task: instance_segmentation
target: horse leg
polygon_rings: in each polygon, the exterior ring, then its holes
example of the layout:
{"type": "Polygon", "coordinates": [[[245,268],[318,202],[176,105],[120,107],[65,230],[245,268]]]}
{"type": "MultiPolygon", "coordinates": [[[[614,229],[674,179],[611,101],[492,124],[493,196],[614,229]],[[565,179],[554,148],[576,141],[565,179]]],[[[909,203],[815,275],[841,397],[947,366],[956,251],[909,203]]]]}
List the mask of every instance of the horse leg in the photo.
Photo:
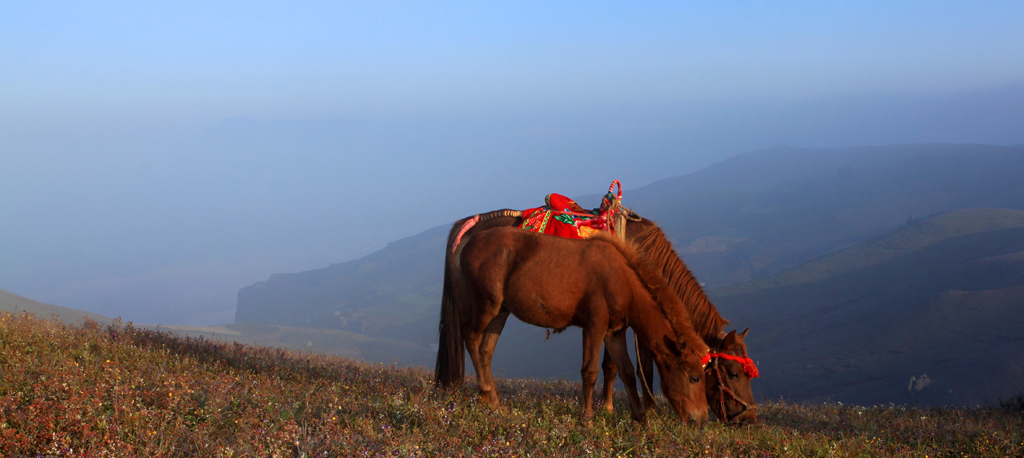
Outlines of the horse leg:
{"type": "MultiPolygon", "coordinates": [[[[642,405],[636,386],[635,376],[629,356],[625,336],[625,329],[612,335],[605,340],[606,356],[610,355],[613,360],[615,365],[622,368],[619,375],[625,387],[629,400],[629,404],[632,417],[635,421],[643,422],[645,418],[645,411],[642,405]]],[[[606,384],[610,382],[606,378],[606,384]]]]}
{"type": "Polygon", "coordinates": [[[464,341],[475,370],[480,399],[481,403],[493,408],[497,408],[497,398],[493,384],[488,384],[490,377],[489,363],[485,366],[481,351],[481,347],[485,333],[493,319],[500,314],[497,307],[492,308],[488,307],[482,307],[472,321],[463,329],[464,341]]]}
{"type": "Polygon", "coordinates": [[[582,404],[581,415],[584,421],[589,423],[593,416],[593,394],[599,370],[600,362],[602,337],[606,332],[607,327],[591,325],[584,328],[583,333],[583,366],[581,370],[582,386],[582,404]]]}
{"type": "Polygon", "coordinates": [[[481,368],[482,364],[479,352],[479,348],[482,337],[480,332],[473,330],[465,329],[463,332],[465,347],[470,356],[471,361],[473,365],[478,387],[481,391],[481,401],[484,400],[483,390],[482,373],[481,368]]]}
{"type": "Polygon", "coordinates": [[[602,363],[604,385],[602,399],[602,408],[609,413],[614,413],[613,397],[614,393],[614,384],[617,371],[616,365],[609,353],[607,346],[604,352],[602,363]]]}
{"type": "Polygon", "coordinates": [[[486,401],[492,408],[498,406],[499,402],[491,368],[491,364],[495,348],[498,340],[509,315],[509,311],[504,310],[491,320],[484,332],[480,345],[480,358],[481,366],[479,371],[484,377],[481,386],[482,398],[486,392],[486,401]]]}

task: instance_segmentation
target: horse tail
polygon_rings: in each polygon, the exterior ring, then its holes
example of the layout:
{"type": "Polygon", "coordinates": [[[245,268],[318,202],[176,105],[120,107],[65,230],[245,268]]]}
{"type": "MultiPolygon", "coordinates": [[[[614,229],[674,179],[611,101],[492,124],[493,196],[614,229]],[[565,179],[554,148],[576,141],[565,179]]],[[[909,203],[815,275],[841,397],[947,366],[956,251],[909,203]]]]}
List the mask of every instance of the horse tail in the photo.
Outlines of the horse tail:
{"type": "Polygon", "coordinates": [[[519,224],[518,218],[522,217],[523,211],[502,209],[461,219],[452,226],[446,244],[438,346],[438,351],[435,366],[435,385],[442,387],[462,385],[465,378],[465,351],[463,347],[461,331],[462,315],[466,312],[456,300],[453,281],[455,256],[455,252],[462,239],[475,226],[477,231],[498,226],[514,226],[519,224]]]}
{"type": "Polygon", "coordinates": [[[454,288],[452,280],[454,251],[464,233],[479,220],[479,214],[456,222],[450,231],[446,244],[440,319],[439,326],[438,352],[435,367],[435,384],[440,387],[457,386],[463,383],[465,376],[465,355],[462,342],[460,311],[454,298],[454,288]]]}

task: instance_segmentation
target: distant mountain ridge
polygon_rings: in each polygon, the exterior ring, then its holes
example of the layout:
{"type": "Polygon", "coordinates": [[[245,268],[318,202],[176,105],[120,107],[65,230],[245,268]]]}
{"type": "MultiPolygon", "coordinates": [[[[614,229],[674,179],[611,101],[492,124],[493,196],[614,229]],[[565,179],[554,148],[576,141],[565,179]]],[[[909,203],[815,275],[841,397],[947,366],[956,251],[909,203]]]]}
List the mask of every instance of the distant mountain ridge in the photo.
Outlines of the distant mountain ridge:
{"type": "Polygon", "coordinates": [[[390,243],[384,249],[355,261],[331,265],[326,268],[291,274],[275,274],[268,279],[240,290],[235,321],[293,326],[334,328],[381,338],[398,337],[425,345],[436,341],[436,319],[441,290],[441,271],[448,228],[438,227],[418,235],[390,243]]]}
{"type": "MultiPolygon", "coordinates": [[[[1024,175],[1024,148],[983,145],[900,145],[880,147],[818,150],[781,146],[737,156],[692,174],[664,180],[625,193],[624,204],[660,224],[697,278],[711,285],[734,284],[770,274],[902,226],[910,219],[960,208],[1004,208],[1024,210],[1024,188],[1019,177],[1024,175]]],[[[392,336],[393,319],[412,326],[401,331],[425,342],[434,340],[433,332],[419,331],[435,316],[442,272],[444,242],[449,227],[439,227],[396,242],[367,257],[306,272],[276,275],[240,291],[235,321],[300,326],[325,326],[383,337],[392,336]]],[[[600,195],[579,197],[583,205],[596,206],[600,195]]],[[[538,190],[538,203],[543,195],[556,189],[538,190]]],[[[501,208],[501,202],[480,212],[501,208]]]]}
{"type": "Polygon", "coordinates": [[[687,263],[703,282],[722,285],[741,282],[776,272],[828,252],[881,234],[904,224],[909,219],[961,208],[999,208],[1024,209],[1024,189],[1019,178],[1024,171],[1024,148],[984,145],[896,145],[875,147],[831,149],[809,149],[781,146],[736,156],[689,175],[663,180],[627,193],[627,205],[659,223],[684,255],[687,263]],[[714,251],[700,250],[697,242],[715,237],[728,243],[714,251]]]}
{"type": "MultiPolygon", "coordinates": [[[[719,308],[738,328],[751,327],[752,356],[766,364],[764,373],[785,374],[792,369],[776,365],[775,348],[786,348],[792,337],[780,328],[768,327],[773,311],[783,315],[798,309],[786,307],[784,292],[807,286],[888,291],[876,297],[898,304],[941,303],[958,310],[958,292],[940,297],[919,279],[885,287],[885,279],[867,273],[904,262],[903,269],[914,271],[913,262],[942,263],[953,260],[942,253],[992,239],[1015,244],[1017,211],[1024,209],[1024,148],[988,145],[896,145],[879,147],[832,149],[806,149],[781,146],[738,156],[689,175],[663,180],[625,193],[625,205],[660,224],[699,280],[707,283],[719,308]],[[905,237],[907,252],[886,259],[885,245],[905,237]],[[948,227],[939,224],[951,215],[974,215],[948,227]],[[856,258],[866,256],[877,264],[869,268],[861,267],[856,258]],[[867,248],[857,245],[896,230],[867,248]],[[1006,209],[959,214],[954,209],[1006,209]],[[851,284],[851,269],[867,278],[851,284]],[[936,234],[920,230],[946,227],[936,234]]],[[[365,258],[306,272],[277,275],[240,291],[236,321],[296,326],[320,326],[428,345],[435,343],[445,238],[449,227],[439,227],[399,241],[365,258]]],[[[578,362],[578,336],[560,335],[545,344],[543,330],[510,321],[496,354],[495,368],[510,376],[576,376],[575,370],[565,371],[566,361],[578,362]],[[513,346],[525,352],[503,361],[502,346],[513,346]]],[[[804,399],[849,392],[851,399],[874,403],[856,382],[844,379],[847,385],[792,391],[793,377],[764,377],[762,394],[804,399]]],[[[1014,263],[1013,252],[946,267],[966,275],[983,265],[990,272],[1014,263]]],[[[964,303],[998,295],[1000,304],[1013,304],[1006,291],[1012,291],[1012,274],[1007,287],[993,290],[965,290],[964,303]]],[[[911,402],[969,403],[984,396],[953,388],[957,396],[924,400],[928,392],[917,393],[911,402]]],[[[812,323],[842,309],[838,303],[825,308],[800,309],[812,323]]],[[[880,399],[901,400],[902,392],[889,387],[880,399]]],[[[578,197],[583,206],[596,205],[600,195],[578,197]]],[[[558,189],[538,190],[538,202],[544,194],[558,189]]],[[[480,212],[501,208],[499,203],[480,212]]],[[[817,364],[844,364],[825,360],[817,364]]],[[[857,323],[848,327],[865,330],[857,323]]]]}
{"type": "Polygon", "coordinates": [[[760,289],[810,283],[855,270],[868,268],[891,261],[915,251],[925,249],[954,238],[1024,227],[1024,212],[1001,209],[985,209],[981,210],[955,210],[935,215],[925,220],[911,219],[906,226],[843,250],[825,255],[777,274],[730,287],[734,291],[742,291],[746,289],[760,289]]]}

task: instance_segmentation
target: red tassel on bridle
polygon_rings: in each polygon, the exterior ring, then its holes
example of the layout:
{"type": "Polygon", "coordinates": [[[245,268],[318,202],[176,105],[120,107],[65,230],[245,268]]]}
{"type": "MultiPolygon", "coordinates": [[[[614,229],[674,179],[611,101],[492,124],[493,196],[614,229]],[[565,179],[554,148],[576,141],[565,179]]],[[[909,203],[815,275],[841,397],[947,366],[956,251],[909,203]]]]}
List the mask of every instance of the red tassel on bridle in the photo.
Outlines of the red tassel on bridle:
{"type": "Polygon", "coordinates": [[[740,357],[723,353],[710,353],[705,357],[709,360],[713,357],[717,357],[734,361],[740,362],[747,377],[751,379],[759,377],[759,372],[754,362],[748,357],[740,357]]]}

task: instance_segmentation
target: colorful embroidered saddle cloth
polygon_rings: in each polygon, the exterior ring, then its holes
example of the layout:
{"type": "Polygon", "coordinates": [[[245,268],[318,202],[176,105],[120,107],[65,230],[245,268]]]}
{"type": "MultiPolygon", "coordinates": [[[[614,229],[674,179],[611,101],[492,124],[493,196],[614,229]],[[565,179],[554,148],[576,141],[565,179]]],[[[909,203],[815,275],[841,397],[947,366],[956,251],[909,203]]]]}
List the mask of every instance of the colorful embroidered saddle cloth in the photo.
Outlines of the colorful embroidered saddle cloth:
{"type": "Polygon", "coordinates": [[[522,228],[530,231],[574,239],[588,238],[597,232],[603,230],[612,230],[615,223],[613,216],[621,207],[621,185],[616,179],[610,187],[608,192],[602,199],[601,206],[593,210],[586,210],[573,200],[563,195],[555,193],[549,194],[545,197],[546,206],[524,210],[522,228]],[[616,185],[620,186],[617,195],[612,192],[616,185]]]}

